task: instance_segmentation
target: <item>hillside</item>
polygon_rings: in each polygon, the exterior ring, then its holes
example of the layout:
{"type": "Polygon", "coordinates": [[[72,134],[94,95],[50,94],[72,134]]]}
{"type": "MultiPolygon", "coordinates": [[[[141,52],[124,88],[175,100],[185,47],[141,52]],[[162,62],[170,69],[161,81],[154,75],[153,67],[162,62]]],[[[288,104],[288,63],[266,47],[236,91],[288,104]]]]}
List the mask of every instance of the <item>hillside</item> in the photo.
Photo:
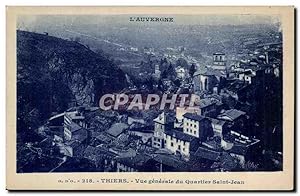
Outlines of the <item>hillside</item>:
{"type": "Polygon", "coordinates": [[[18,117],[18,131],[24,132],[26,130],[35,129],[46,119],[53,113],[62,112],[66,110],[71,102],[81,105],[96,105],[101,95],[108,92],[117,92],[127,86],[126,78],[124,73],[110,60],[103,55],[95,53],[87,47],[74,41],[70,41],[46,35],[23,31],[17,31],[17,93],[18,109],[17,113],[18,117]]]}

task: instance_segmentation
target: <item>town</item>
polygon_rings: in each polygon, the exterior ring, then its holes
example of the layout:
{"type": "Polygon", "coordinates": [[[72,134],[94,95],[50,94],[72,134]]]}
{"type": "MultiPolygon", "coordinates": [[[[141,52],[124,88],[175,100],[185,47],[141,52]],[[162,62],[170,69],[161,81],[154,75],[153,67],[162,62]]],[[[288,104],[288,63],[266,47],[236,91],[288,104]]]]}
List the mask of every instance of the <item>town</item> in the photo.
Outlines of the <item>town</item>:
{"type": "MultiPolygon", "coordinates": [[[[282,121],[280,113],[282,109],[281,99],[282,61],[282,42],[257,44],[246,52],[235,56],[219,52],[213,53],[205,66],[199,64],[195,58],[185,54],[185,48],[168,48],[161,52],[146,47],[142,52],[148,59],[142,66],[148,66],[146,72],[138,74],[142,78],[151,77],[143,83],[134,81],[138,79],[130,76],[131,84],[120,92],[111,92],[112,95],[124,93],[132,100],[137,92],[145,94],[156,93],[158,97],[163,94],[172,97],[172,95],[195,94],[198,98],[193,106],[176,102],[174,106],[166,109],[153,104],[148,105],[148,110],[133,110],[140,105],[132,105],[132,111],[107,109],[103,110],[96,105],[71,105],[67,111],[49,117],[46,123],[37,129],[37,133],[41,138],[39,142],[31,143],[26,143],[26,150],[38,155],[42,159],[46,157],[47,161],[40,161],[41,172],[91,171],[96,172],[179,172],[249,171],[282,170],[282,121]]],[[[19,170],[26,172],[26,163],[19,170]]]]}

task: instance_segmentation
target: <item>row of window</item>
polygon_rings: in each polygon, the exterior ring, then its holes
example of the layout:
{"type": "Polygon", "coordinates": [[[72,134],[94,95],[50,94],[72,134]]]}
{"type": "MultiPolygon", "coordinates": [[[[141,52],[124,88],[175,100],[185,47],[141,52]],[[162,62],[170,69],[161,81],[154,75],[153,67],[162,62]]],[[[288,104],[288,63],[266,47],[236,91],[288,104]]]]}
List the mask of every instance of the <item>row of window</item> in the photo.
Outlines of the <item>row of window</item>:
{"type": "Polygon", "coordinates": [[[188,126],[196,128],[198,126],[196,124],[192,123],[186,122],[186,126],[188,126]]]}
{"type": "MultiPolygon", "coordinates": [[[[174,147],[174,143],[172,142],[170,143],[171,147],[174,147]]],[[[177,149],[178,147],[178,150],[181,150],[181,145],[178,145],[177,149]]],[[[185,148],[182,148],[183,151],[185,151],[185,148]]]]}
{"type": "Polygon", "coordinates": [[[161,139],[154,137],[153,140],[156,141],[161,142],[161,139]]]}
{"type": "Polygon", "coordinates": [[[193,130],[188,128],[184,129],[186,130],[186,132],[196,135],[197,134],[197,130],[193,130]]]}

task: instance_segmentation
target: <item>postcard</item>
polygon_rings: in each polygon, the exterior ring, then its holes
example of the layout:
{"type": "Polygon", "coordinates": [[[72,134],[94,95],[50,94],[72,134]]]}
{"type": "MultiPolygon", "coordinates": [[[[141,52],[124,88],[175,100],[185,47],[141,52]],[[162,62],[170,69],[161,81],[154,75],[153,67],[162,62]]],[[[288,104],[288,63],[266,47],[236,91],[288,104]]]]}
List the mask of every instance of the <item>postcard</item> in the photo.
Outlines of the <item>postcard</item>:
{"type": "Polygon", "coordinates": [[[57,7],[27,7],[7,6],[7,104],[6,186],[7,190],[40,190],[185,191],[251,191],[255,190],[274,191],[294,191],[294,123],[295,71],[294,40],[294,6],[248,7],[57,7]]]}

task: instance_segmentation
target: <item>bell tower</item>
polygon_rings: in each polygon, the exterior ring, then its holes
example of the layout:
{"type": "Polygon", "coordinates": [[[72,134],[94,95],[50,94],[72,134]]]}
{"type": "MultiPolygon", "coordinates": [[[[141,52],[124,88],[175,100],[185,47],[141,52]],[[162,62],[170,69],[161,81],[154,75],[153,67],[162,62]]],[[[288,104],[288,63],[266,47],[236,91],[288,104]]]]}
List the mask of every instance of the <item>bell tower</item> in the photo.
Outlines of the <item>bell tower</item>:
{"type": "Polygon", "coordinates": [[[159,148],[164,148],[164,134],[166,122],[166,116],[164,112],[162,112],[158,117],[154,119],[154,133],[152,139],[152,147],[159,148]]]}
{"type": "Polygon", "coordinates": [[[214,53],[213,56],[213,64],[212,68],[219,70],[225,70],[226,68],[226,62],[225,53],[214,53]]]}

